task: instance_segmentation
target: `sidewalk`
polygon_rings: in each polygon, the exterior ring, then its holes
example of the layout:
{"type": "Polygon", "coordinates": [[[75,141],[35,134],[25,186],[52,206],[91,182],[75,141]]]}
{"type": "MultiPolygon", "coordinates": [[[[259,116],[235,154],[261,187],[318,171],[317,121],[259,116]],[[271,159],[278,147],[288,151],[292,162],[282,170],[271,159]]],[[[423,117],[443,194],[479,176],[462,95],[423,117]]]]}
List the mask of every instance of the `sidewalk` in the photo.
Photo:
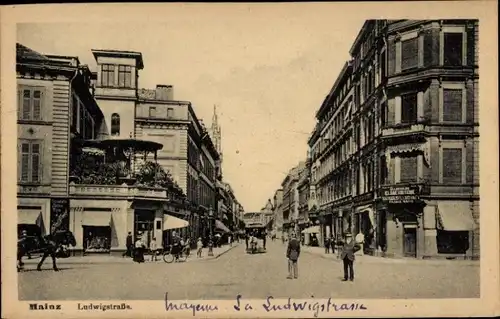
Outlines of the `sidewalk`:
{"type": "MultiPolygon", "coordinates": [[[[101,255],[97,254],[93,254],[85,256],[72,256],[68,258],[57,258],[57,264],[128,264],[132,264],[133,262],[131,258],[118,256],[114,256],[105,254],[101,255]]],[[[225,245],[221,247],[213,248],[214,256],[208,256],[208,248],[203,248],[203,257],[199,258],[196,257],[196,249],[192,249],[186,262],[193,262],[216,259],[238,246],[237,242],[232,245],[233,246],[225,245]]],[[[37,264],[40,260],[40,258],[27,259],[26,257],[22,260],[26,265],[37,264]]],[[[145,263],[151,263],[151,255],[145,255],[145,263]]],[[[162,255],[158,255],[156,263],[164,263],[162,255]]],[[[50,256],[44,262],[45,266],[50,265],[52,262],[50,256]]]]}
{"type": "MultiPolygon", "coordinates": [[[[369,255],[356,255],[356,262],[363,263],[376,263],[399,264],[431,265],[442,265],[479,266],[479,261],[469,260],[424,259],[406,258],[397,258],[377,257],[369,255]]],[[[339,255],[339,250],[336,250],[334,254],[330,253],[326,255],[324,247],[319,247],[301,246],[301,251],[319,256],[326,259],[331,259],[332,261],[336,261],[340,262],[339,255]]]]}

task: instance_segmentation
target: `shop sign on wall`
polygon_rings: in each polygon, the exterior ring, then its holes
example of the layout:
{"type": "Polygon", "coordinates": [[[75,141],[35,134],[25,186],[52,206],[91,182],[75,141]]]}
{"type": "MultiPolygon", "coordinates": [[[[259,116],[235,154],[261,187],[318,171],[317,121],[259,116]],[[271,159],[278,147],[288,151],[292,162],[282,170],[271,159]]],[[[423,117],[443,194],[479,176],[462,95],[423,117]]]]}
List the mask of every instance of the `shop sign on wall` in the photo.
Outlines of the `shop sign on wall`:
{"type": "Polygon", "coordinates": [[[415,185],[415,186],[390,187],[381,191],[381,197],[383,201],[390,203],[412,203],[419,199],[420,190],[419,192],[419,186],[415,185]]]}

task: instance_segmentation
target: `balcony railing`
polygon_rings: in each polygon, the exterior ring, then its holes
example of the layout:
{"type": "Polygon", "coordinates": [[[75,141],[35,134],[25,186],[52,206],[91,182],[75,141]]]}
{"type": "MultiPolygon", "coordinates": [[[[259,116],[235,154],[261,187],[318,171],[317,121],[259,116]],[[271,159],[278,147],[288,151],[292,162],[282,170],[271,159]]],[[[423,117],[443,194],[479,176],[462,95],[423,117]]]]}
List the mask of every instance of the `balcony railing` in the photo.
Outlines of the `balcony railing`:
{"type": "Polygon", "coordinates": [[[410,124],[406,125],[402,125],[398,127],[394,127],[384,128],[382,131],[382,136],[384,137],[396,135],[401,135],[414,133],[421,132],[425,130],[424,124],[410,124]]]}
{"type": "Polygon", "coordinates": [[[148,198],[158,200],[171,200],[170,196],[165,189],[156,188],[139,186],[117,185],[93,185],[71,184],[69,189],[70,195],[98,197],[106,197],[131,198],[137,197],[148,198]]]}

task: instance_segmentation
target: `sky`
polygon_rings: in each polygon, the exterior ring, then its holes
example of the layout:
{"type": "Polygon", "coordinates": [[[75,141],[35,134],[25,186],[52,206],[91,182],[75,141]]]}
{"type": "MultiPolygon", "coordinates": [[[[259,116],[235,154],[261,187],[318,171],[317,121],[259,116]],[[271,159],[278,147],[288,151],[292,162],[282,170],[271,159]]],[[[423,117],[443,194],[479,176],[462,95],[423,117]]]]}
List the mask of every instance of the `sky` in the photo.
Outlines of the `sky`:
{"type": "Polygon", "coordinates": [[[223,14],[214,10],[166,10],[161,20],[147,22],[143,19],[86,23],[46,23],[18,24],[17,41],[39,53],[78,56],[82,64],[88,64],[94,71],[96,65],[90,49],[134,50],[142,53],[145,67],[140,73],[139,85],[144,88],[153,88],[158,84],[174,85],[174,99],[191,101],[197,115],[209,127],[211,123],[214,105],[216,104],[222,131],[223,177],[232,187],[238,200],[246,211],[259,211],[274,194],[290,169],[307,158],[307,140],[315,124],[315,113],[328,93],[344,64],[349,58],[349,50],[365,19],[343,14],[342,10],[289,10],[286,15],[274,8],[235,6],[223,14]]]}

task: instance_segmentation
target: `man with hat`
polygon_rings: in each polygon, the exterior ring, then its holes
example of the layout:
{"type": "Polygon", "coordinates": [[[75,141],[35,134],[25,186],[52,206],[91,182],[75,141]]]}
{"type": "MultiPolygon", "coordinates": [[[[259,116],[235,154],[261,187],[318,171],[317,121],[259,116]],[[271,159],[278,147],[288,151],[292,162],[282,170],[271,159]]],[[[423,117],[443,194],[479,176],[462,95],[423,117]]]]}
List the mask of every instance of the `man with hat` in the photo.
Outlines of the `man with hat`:
{"type": "Polygon", "coordinates": [[[288,243],[287,251],[286,256],[288,260],[288,268],[289,274],[287,278],[287,279],[298,278],[298,260],[300,253],[300,244],[295,233],[292,233],[291,238],[288,243]]]}
{"type": "Polygon", "coordinates": [[[344,276],[343,282],[348,280],[353,281],[354,279],[354,269],[355,253],[361,249],[360,245],[353,239],[351,234],[346,234],[346,239],[343,246],[341,253],[341,259],[343,260],[344,276]]]}

